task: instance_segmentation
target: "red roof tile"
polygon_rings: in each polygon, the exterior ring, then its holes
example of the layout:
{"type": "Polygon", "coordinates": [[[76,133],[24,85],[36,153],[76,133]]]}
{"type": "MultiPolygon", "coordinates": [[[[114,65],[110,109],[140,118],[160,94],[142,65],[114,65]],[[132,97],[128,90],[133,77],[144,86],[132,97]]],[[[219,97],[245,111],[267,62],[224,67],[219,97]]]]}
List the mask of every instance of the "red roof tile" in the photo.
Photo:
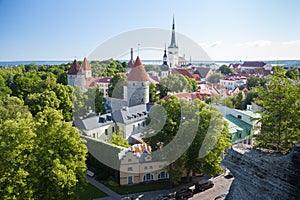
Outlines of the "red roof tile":
{"type": "Polygon", "coordinates": [[[82,64],[82,69],[85,70],[91,70],[91,67],[89,63],[86,58],[85,56],[82,64]]]}
{"type": "Polygon", "coordinates": [[[83,73],[81,68],[79,64],[76,59],[75,59],[71,66],[72,67],[68,70],[68,74],[71,75],[82,75],[85,73],[83,73]]]}
{"type": "Polygon", "coordinates": [[[136,62],[135,60],[134,66],[128,75],[127,80],[130,81],[148,81],[150,80],[148,75],[144,68],[144,67],[139,57],[137,57],[136,62]]]}

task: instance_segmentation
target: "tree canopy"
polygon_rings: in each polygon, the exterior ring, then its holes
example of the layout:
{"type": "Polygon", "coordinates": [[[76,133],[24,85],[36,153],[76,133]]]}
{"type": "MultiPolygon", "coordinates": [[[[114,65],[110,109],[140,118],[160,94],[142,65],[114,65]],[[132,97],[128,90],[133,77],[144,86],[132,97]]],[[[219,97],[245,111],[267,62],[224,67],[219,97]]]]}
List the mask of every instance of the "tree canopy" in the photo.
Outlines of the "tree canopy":
{"type": "Polygon", "coordinates": [[[227,75],[232,74],[234,74],[233,70],[226,65],[222,65],[219,69],[219,71],[223,74],[227,75]]]}
{"type": "Polygon", "coordinates": [[[159,108],[152,115],[150,112],[150,117],[147,121],[147,126],[143,133],[145,135],[144,140],[151,145],[153,151],[159,151],[161,146],[157,144],[164,144],[162,149],[166,148],[169,153],[165,159],[172,159],[173,162],[168,166],[168,173],[169,171],[171,181],[175,184],[179,182],[184,170],[189,174],[190,172],[205,173],[211,175],[219,174],[223,170],[220,166],[221,156],[225,149],[230,146],[229,132],[221,114],[214,108],[198,100],[191,102],[183,100],[180,100],[173,96],[172,96],[166,101],[159,101],[159,108]],[[157,115],[161,118],[165,118],[165,123],[160,126],[163,121],[157,122],[158,117],[152,117],[157,115]],[[195,136],[191,135],[192,128],[195,128],[195,136]],[[175,155],[181,151],[182,154],[176,159],[175,155]],[[212,148],[208,148],[209,144],[214,144],[212,148]],[[163,110],[167,113],[159,113],[163,110]],[[198,156],[202,152],[203,157],[198,156]]]}
{"type": "Polygon", "coordinates": [[[263,107],[263,110],[259,112],[262,118],[258,119],[261,124],[261,130],[260,134],[256,135],[256,145],[259,147],[267,148],[286,153],[290,151],[293,147],[294,142],[300,141],[300,130],[299,126],[300,122],[300,86],[299,81],[293,82],[288,79],[285,75],[285,70],[281,67],[274,67],[274,75],[271,76],[269,81],[263,86],[258,87],[258,97],[255,102],[263,107]]]}
{"type": "Polygon", "coordinates": [[[62,113],[52,108],[47,108],[33,117],[28,109],[24,104],[24,102],[16,97],[0,98],[0,152],[1,150],[0,158],[2,163],[0,167],[0,185],[1,187],[0,194],[3,199],[67,199],[74,198],[75,191],[85,183],[85,173],[86,169],[85,162],[85,158],[87,150],[79,136],[78,130],[69,123],[63,121],[62,113]]]}

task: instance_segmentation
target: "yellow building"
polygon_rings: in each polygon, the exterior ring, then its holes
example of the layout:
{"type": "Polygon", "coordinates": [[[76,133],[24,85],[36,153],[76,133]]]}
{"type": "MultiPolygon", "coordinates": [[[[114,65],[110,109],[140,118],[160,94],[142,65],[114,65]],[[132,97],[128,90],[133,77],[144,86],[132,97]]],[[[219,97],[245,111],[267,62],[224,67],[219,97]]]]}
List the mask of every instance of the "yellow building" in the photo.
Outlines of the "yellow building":
{"type": "Polygon", "coordinates": [[[128,149],[122,152],[120,156],[120,185],[124,185],[137,184],[139,183],[153,181],[167,179],[170,177],[165,168],[167,165],[167,161],[156,160],[152,158],[151,153],[151,147],[145,143],[142,144],[136,144],[132,146],[128,149]]]}

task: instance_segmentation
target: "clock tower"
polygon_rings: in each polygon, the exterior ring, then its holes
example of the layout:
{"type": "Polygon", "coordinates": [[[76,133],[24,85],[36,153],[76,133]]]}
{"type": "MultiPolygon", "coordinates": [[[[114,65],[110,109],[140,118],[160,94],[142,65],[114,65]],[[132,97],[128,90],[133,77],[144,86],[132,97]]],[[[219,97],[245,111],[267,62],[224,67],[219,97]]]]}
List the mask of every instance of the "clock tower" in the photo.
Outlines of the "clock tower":
{"type": "Polygon", "coordinates": [[[146,71],[145,70],[143,65],[139,57],[137,57],[133,67],[128,75],[127,80],[127,102],[129,107],[137,105],[145,104],[149,102],[149,77],[146,71]]]}

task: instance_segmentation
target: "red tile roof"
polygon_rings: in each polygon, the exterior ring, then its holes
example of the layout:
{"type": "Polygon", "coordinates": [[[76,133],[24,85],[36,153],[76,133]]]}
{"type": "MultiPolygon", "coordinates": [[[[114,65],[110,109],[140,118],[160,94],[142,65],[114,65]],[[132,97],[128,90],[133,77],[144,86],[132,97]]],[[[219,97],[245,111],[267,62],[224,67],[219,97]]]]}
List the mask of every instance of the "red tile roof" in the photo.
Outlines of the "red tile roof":
{"type": "Polygon", "coordinates": [[[190,75],[189,69],[177,68],[176,69],[172,69],[172,74],[180,74],[188,77],[194,79],[194,77],[193,77],[191,73],[190,75]]]}
{"type": "Polygon", "coordinates": [[[71,75],[82,75],[85,73],[83,73],[81,68],[79,64],[76,59],[75,59],[71,66],[72,67],[68,70],[68,74],[71,75]]]}
{"type": "Polygon", "coordinates": [[[267,64],[265,62],[251,61],[246,61],[240,66],[245,67],[260,67],[261,68],[265,66],[267,64]]]}
{"type": "Polygon", "coordinates": [[[85,56],[82,64],[82,69],[85,70],[91,70],[91,67],[89,63],[86,58],[85,56]]]}
{"type": "Polygon", "coordinates": [[[144,67],[139,57],[137,57],[136,62],[135,60],[134,66],[128,75],[127,80],[130,81],[148,81],[150,80],[148,75],[144,68],[144,67]]]}

